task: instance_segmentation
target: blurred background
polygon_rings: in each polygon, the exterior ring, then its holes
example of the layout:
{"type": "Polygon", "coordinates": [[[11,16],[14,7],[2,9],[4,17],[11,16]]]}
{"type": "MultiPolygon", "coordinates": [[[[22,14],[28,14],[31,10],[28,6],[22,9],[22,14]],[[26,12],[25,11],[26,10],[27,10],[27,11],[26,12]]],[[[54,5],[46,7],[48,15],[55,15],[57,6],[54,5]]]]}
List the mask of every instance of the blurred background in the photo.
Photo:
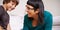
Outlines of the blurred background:
{"type": "MultiPolygon", "coordinates": [[[[10,15],[10,25],[12,30],[21,30],[23,27],[23,22],[25,13],[26,15],[25,8],[25,7],[27,0],[19,0],[19,5],[12,11],[7,13],[10,15]]],[[[60,30],[60,0],[43,0],[44,6],[45,6],[45,10],[50,12],[53,16],[53,26],[52,30],[60,30]]],[[[2,5],[3,0],[0,0],[0,5],[2,5]]]]}

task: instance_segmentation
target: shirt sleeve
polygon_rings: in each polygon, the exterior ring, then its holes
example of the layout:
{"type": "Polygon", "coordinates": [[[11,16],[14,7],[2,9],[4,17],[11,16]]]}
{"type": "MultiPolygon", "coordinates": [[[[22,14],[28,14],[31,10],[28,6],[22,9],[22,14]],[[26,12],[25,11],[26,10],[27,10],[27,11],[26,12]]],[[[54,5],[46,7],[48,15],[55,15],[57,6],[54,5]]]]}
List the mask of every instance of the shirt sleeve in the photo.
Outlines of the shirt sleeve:
{"type": "Polygon", "coordinates": [[[4,11],[5,10],[1,7],[3,6],[0,6],[0,19],[1,23],[0,21],[2,27],[5,29],[6,29],[9,22],[9,17],[8,13],[4,11]]]}
{"type": "Polygon", "coordinates": [[[48,13],[46,18],[45,29],[43,30],[52,30],[52,23],[53,19],[52,21],[52,15],[49,13],[48,13]]]}
{"type": "Polygon", "coordinates": [[[6,29],[9,22],[9,15],[5,13],[3,13],[1,17],[1,19],[2,25],[0,25],[4,28],[2,29],[6,29]]]}

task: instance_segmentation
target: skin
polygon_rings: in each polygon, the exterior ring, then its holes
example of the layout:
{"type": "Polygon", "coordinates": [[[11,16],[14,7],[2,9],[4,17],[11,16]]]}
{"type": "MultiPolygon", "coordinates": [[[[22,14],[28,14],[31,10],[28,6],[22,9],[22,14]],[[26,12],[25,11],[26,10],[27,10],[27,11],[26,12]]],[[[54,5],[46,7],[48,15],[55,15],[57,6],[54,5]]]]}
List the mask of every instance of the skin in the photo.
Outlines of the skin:
{"type": "Polygon", "coordinates": [[[3,6],[6,12],[7,11],[13,11],[11,10],[15,9],[16,5],[17,4],[11,1],[8,3],[3,4],[3,6]]]}
{"type": "Polygon", "coordinates": [[[35,8],[27,4],[26,7],[26,11],[28,15],[28,17],[32,17],[34,20],[32,22],[32,26],[35,27],[37,26],[38,22],[38,17],[39,9],[35,9],[37,10],[35,12],[33,8],[35,8]]]}
{"type": "MultiPolygon", "coordinates": [[[[11,1],[8,3],[3,4],[3,6],[6,12],[7,11],[13,11],[11,10],[15,9],[16,5],[16,3],[11,1]]],[[[9,23],[7,26],[7,30],[11,30],[10,25],[9,23]]],[[[4,30],[3,29],[0,25],[0,30],[4,30]]]]}
{"type": "Polygon", "coordinates": [[[2,27],[0,25],[0,30],[2,30],[2,27]]]}

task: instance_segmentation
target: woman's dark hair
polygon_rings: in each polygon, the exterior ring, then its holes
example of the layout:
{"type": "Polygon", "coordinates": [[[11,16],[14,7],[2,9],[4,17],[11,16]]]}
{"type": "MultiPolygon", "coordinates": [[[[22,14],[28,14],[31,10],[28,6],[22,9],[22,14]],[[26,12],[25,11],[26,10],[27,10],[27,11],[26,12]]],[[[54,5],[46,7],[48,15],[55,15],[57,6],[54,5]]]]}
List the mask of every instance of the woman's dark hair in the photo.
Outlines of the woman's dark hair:
{"type": "Polygon", "coordinates": [[[17,4],[16,5],[20,4],[19,3],[19,1],[17,0],[3,0],[3,4],[8,3],[11,1],[17,4]]]}
{"type": "Polygon", "coordinates": [[[40,25],[41,24],[43,24],[44,20],[44,16],[43,18],[44,12],[44,5],[42,1],[43,0],[28,0],[27,3],[27,4],[32,6],[33,8],[34,6],[34,11],[36,11],[36,9],[39,9],[38,17],[40,25]]]}

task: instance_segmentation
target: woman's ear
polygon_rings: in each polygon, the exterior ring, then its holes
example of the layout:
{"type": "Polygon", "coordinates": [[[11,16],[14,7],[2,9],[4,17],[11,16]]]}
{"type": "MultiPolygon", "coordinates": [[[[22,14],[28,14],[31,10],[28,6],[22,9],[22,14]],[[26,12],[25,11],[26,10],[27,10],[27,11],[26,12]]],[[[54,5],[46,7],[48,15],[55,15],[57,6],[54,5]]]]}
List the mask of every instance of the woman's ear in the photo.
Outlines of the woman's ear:
{"type": "Polygon", "coordinates": [[[39,13],[39,9],[38,9],[34,12],[38,14],[39,13]]]}

